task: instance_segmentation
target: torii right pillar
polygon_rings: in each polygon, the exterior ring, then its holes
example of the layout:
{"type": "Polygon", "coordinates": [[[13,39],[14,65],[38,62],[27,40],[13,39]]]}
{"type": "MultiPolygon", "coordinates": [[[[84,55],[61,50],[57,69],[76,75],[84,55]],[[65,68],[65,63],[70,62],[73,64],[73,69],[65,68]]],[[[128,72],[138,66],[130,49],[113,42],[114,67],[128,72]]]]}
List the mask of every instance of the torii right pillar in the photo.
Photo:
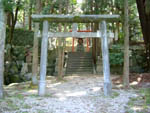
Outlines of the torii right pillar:
{"type": "Polygon", "coordinates": [[[99,27],[101,30],[101,35],[102,49],[103,64],[103,68],[104,82],[104,95],[106,96],[110,96],[112,91],[112,86],[110,78],[110,70],[109,57],[108,42],[107,34],[107,30],[106,21],[102,21],[99,25],[99,27]]]}

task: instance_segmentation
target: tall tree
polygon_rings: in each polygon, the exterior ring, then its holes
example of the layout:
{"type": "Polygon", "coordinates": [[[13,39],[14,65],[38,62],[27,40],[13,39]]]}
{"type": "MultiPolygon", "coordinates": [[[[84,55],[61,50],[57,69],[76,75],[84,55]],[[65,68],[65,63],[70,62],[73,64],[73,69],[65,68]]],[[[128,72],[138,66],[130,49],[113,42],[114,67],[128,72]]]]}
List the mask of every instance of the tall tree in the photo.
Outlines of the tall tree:
{"type": "Polygon", "coordinates": [[[146,49],[147,59],[147,63],[148,67],[147,65],[149,72],[150,70],[150,31],[149,33],[150,27],[150,0],[136,0],[138,10],[139,14],[140,21],[142,29],[143,36],[146,49]]]}
{"type": "Polygon", "coordinates": [[[124,40],[124,60],[123,75],[123,83],[124,87],[127,87],[128,89],[129,85],[129,23],[128,8],[128,0],[124,0],[124,31],[125,35],[124,40]]]}
{"type": "Polygon", "coordinates": [[[9,43],[10,47],[8,50],[8,55],[7,53],[8,57],[8,60],[11,61],[12,57],[12,46],[11,48],[12,44],[12,41],[14,37],[13,33],[14,35],[14,33],[16,22],[17,24],[19,10],[21,9],[22,5],[22,1],[20,0],[12,1],[14,0],[3,0],[4,8],[5,12],[9,13],[8,14],[8,20],[11,22],[7,22],[10,24],[8,25],[9,31],[9,37],[7,41],[9,41],[6,43],[9,43]]]}
{"type": "MultiPolygon", "coordinates": [[[[59,38],[58,41],[58,79],[62,79],[63,71],[63,56],[64,56],[62,44],[62,39],[59,38]]],[[[63,5],[62,2],[64,1],[60,1],[59,4],[59,13],[62,14],[62,9],[63,5]]],[[[63,31],[62,30],[62,25],[60,22],[59,27],[59,32],[63,31]]]]}
{"type": "Polygon", "coordinates": [[[0,98],[3,98],[4,94],[3,93],[3,84],[4,70],[4,52],[5,40],[5,35],[6,37],[5,33],[6,31],[5,18],[4,9],[3,5],[2,0],[0,0],[0,98]]]}
{"type": "MultiPolygon", "coordinates": [[[[37,77],[38,73],[38,63],[39,65],[38,56],[38,49],[39,51],[38,46],[39,48],[38,44],[39,46],[38,41],[39,41],[37,35],[39,28],[39,23],[35,23],[35,31],[34,35],[33,50],[33,58],[32,62],[33,60],[32,65],[32,85],[37,85],[38,83],[37,77]]],[[[40,14],[41,10],[41,0],[36,0],[36,14],[40,14]]]]}
{"type": "MultiPolygon", "coordinates": [[[[29,20],[28,18],[29,22],[29,30],[32,30],[32,17],[31,19],[32,12],[33,6],[32,8],[33,4],[33,0],[30,0],[29,3],[29,20]]],[[[38,5],[38,2],[37,3],[38,5]]],[[[39,9],[38,8],[38,10],[39,10],[39,9]]]]}

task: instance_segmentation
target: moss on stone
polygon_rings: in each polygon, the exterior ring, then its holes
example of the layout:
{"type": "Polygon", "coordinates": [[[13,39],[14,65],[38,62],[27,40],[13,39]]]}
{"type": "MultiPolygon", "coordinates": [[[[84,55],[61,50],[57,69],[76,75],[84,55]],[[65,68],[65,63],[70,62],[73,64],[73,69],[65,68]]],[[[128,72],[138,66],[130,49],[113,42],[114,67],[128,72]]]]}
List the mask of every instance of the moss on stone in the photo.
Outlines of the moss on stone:
{"type": "Polygon", "coordinates": [[[31,82],[30,86],[28,87],[31,89],[38,89],[38,84],[36,84],[36,85],[31,82]]]}

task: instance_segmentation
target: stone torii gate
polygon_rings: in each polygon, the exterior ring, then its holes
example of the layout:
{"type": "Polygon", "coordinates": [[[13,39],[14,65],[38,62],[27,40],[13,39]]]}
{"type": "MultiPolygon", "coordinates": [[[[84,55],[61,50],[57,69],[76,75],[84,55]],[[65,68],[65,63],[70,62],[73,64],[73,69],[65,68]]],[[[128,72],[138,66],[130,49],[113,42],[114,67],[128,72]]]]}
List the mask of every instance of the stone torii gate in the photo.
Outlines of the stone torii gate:
{"type": "MultiPolygon", "coordinates": [[[[110,69],[109,60],[108,41],[107,27],[106,22],[108,22],[117,21],[120,16],[118,15],[77,15],[79,16],[75,15],[32,15],[32,18],[35,23],[38,22],[43,22],[42,41],[41,50],[40,69],[40,77],[38,93],[40,96],[44,96],[45,95],[46,83],[46,76],[47,58],[48,42],[48,38],[56,37],[59,38],[73,37],[84,38],[101,38],[102,46],[103,67],[104,81],[104,95],[107,96],[111,94],[112,87],[110,77],[110,69]],[[100,31],[94,32],[77,32],[77,28],[77,24],[74,24],[75,27],[74,27],[72,32],[56,32],[58,33],[49,32],[49,22],[51,23],[55,22],[56,23],[99,23],[99,28],[101,29],[101,33],[100,31]]],[[[37,28],[36,31],[37,33],[37,28]]]]}

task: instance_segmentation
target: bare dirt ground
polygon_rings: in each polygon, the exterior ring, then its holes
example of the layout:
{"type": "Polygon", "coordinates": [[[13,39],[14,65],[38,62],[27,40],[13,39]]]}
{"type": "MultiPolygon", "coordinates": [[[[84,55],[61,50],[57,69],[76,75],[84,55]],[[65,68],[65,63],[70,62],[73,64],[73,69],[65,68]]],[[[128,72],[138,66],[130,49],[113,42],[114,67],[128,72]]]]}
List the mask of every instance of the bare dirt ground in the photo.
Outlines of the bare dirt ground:
{"type": "MultiPolygon", "coordinates": [[[[0,113],[131,113],[129,112],[128,112],[129,104],[128,104],[131,99],[140,97],[140,96],[134,88],[131,88],[127,90],[122,89],[119,85],[113,86],[112,92],[112,96],[108,97],[105,97],[103,93],[103,77],[99,75],[74,75],[72,76],[67,76],[63,78],[65,79],[61,81],[57,81],[55,77],[51,76],[47,77],[47,85],[46,96],[40,98],[37,94],[37,88],[30,88],[30,82],[23,83],[17,84],[19,83],[10,84],[9,86],[5,86],[6,95],[4,100],[0,100],[0,113]]],[[[114,79],[114,77],[111,78],[114,79]]]]}
{"type": "MultiPolygon", "coordinates": [[[[142,74],[131,73],[129,77],[130,83],[132,86],[135,86],[135,88],[143,87],[146,88],[150,88],[150,73],[140,73],[142,74]]],[[[113,81],[113,84],[117,85],[122,84],[122,77],[118,76],[120,77],[117,77],[111,81],[113,81]]]]}

